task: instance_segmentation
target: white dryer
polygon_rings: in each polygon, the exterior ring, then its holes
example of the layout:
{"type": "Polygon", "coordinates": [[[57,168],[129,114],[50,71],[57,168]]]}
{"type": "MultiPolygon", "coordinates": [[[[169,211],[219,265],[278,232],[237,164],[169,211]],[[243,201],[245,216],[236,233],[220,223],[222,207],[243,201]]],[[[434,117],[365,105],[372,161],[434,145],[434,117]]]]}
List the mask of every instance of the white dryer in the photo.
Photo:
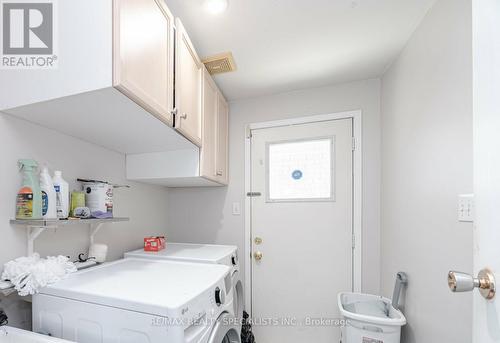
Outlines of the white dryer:
{"type": "Polygon", "coordinates": [[[234,297],[232,313],[235,317],[238,324],[238,331],[241,332],[241,325],[243,317],[244,303],[244,290],[242,281],[238,256],[238,250],[237,246],[225,245],[199,244],[179,243],[172,243],[168,242],[166,249],[156,252],[147,252],[141,249],[125,253],[125,258],[142,258],[160,260],[170,260],[185,261],[214,264],[220,264],[230,266],[231,270],[234,297]]]}
{"type": "Polygon", "coordinates": [[[43,332],[55,337],[68,339],[82,343],[166,343],[240,343],[239,335],[236,327],[227,322],[228,313],[224,309],[228,286],[231,282],[230,268],[224,265],[138,259],[128,258],[80,271],[53,285],[43,288],[39,294],[33,296],[33,328],[35,332],[43,332]]]}

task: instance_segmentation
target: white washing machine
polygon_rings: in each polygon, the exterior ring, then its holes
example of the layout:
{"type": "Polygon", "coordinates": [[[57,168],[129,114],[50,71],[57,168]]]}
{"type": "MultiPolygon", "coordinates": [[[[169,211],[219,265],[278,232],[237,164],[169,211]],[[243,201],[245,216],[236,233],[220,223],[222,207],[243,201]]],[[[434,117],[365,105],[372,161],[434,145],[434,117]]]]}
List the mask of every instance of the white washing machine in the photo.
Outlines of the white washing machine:
{"type": "Polygon", "coordinates": [[[242,281],[238,256],[238,250],[236,246],[226,245],[197,244],[179,243],[172,243],[168,242],[166,249],[158,252],[147,252],[141,249],[125,253],[125,258],[144,258],[160,260],[170,260],[187,261],[203,263],[218,264],[229,266],[231,270],[234,298],[232,313],[233,313],[238,324],[238,332],[241,332],[241,325],[243,316],[244,304],[244,290],[242,281]]]}
{"type": "Polygon", "coordinates": [[[231,283],[230,267],[223,265],[127,258],[80,271],[53,285],[43,288],[39,294],[33,296],[33,328],[35,332],[41,332],[55,337],[68,339],[81,343],[199,343],[240,343],[240,338],[236,327],[226,320],[230,315],[224,308],[231,283]]]}

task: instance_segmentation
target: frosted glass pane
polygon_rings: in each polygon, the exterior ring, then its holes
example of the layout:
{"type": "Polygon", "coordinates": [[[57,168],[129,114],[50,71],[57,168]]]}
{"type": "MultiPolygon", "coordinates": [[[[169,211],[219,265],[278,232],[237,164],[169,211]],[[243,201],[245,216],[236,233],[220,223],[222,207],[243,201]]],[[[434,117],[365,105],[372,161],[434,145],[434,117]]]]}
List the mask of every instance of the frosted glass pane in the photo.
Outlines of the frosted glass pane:
{"type": "Polygon", "coordinates": [[[332,173],[332,161],[333,139],[328,138],[304,141],[300,141],[273,143],[268,145],[268,200],[299,200],[322,199],[333,199],[332,181],[333,177],[332,173]]]}

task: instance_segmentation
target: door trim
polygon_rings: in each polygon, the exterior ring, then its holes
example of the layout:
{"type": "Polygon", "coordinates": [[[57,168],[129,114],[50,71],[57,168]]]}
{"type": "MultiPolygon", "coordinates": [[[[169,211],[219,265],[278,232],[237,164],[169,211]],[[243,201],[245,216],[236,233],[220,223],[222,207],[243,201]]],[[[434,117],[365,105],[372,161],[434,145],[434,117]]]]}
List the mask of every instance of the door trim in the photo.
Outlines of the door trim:
{"type": "Polygon", "coordinates": [[[352,118],[353,122],[353,148],[353,183],[353,230],[353,241],[354,245],[353,254],[353,260],[352,283],[354,292],[361,292],[362,276],[362,199],[363,192],[362,187],[362,110],[354,110],[352,111],[340,112],[329,114],[316,115],[280,120],[252,123],[247,125],[245,139],[245,235],[244,253],[246,258],[244,259],[245,277],[245,309],[252,316],[251,287],[251,266],[252,260],[251,253],[252,249],[251,232],[251,199],[246,194],[251,191],[251,130],[260,129],[303,124],[352,118]]]}

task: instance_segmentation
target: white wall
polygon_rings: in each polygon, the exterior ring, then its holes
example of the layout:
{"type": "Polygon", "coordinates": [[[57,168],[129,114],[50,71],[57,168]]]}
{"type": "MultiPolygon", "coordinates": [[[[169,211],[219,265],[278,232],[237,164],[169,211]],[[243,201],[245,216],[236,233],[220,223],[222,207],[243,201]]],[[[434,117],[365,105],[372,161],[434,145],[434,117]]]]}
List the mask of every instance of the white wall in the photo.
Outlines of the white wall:
{"type": "MultiPolygon", "coordinates": [[[[59,169],[63,171],[63,176],[70,184],[70,189],[80,189],[75,181],[78,177],[109,180],[115,183],[132,185],[130,189],[116,189],[115,194],[115,216],[128,216],[131,220],[127,223],[106,224],[96,236],[96,242],[109,244],[109,259],[119,258],[125,251],[141,247],[144,236],[154,234],[165,234],[167,227],[167,188],[126,182],[125,177],[125,156],[76,139],[0,113],[0,155],[2,159],[0,166],[0,270],[5,262],[26,254],[26,228],[9,226],[9,220],[15,216],[15,199],[21,180],[21,175],[18,171],[17,162],[18,158],[32,158],[40,162],[47,163],[51,169],[59,169]]],[[[88,228],[84,225],[52,231],[46,231],[35,243],[35,250],[42,255],[69,255],[75,258],[79,252],[85,252],[88,248],[88,228]]],[[[11,325],[29,326],[29,312],[24,312],[20,309],[30,310],[26,303],[15,301],[13,297],[5,298],[0,297],[0,306],[7,309],[11,325]]]]}
{"type": "Polygon", "coordinates": [[[200,243],[207,242],[223,244],[235,244],[239,246],[240,251],[244,251],[244,215],[232,216],[232,202],[239,202],[244,209],[244,153],[245,127],[249,123],[358,109],[363,110],[364,170],[363,180],[364,186],[363,241],[363,291],[376,293],[379,289],[379,213],[380,153],[380,80],[368,80],[335,86],[291,92],[246,100],[235,101],[230,104],[230,182],[229,187],[212,189],[172,189],[169,193],[169,239],[173,241],[196,242],[200,243]]]}
{"type": "Polygon", "coordinates": [[[471,0],[438,0],[418,28],[402,53],[382,79],[382,199],[381,246],[381,290],[386,297],[392,294],[395,273],[401,270],[408,273],[409,280],[404,309],[408,322],[403,335],[405,343],[422,342],[471,342],[472,298],[471,293],[453,294],[448,290],[446,281],[447,271],[453,269],[472,273],[472,224],[459,223],[457,217],[457,194],[472,193],[472,97],[471,0]]]}

